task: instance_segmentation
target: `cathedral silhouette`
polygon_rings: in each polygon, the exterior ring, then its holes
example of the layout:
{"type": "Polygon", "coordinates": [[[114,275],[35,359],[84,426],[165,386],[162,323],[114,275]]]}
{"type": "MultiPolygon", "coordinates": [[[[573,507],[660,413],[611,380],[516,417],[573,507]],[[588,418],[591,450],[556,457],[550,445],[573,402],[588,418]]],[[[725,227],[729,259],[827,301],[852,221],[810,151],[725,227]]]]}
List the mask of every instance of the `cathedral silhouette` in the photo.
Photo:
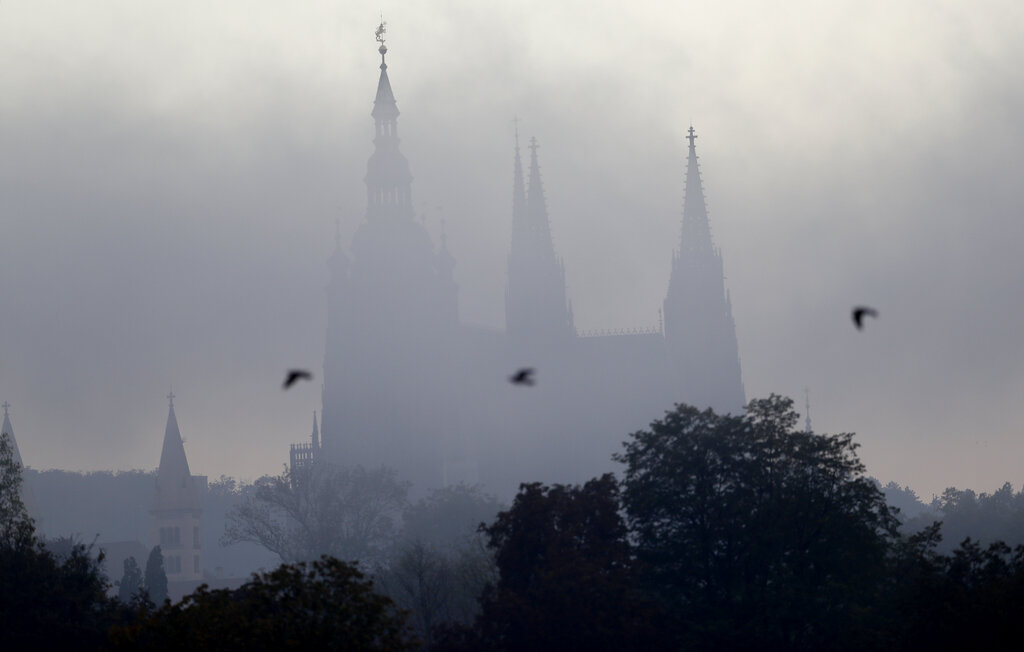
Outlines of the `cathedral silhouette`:
{"type": "Polygon", "coordinates": [[[578,482],[615,467],[611,459],[629,433],[644,427],[679,402],[736,414],[745,402],[731,301],[725,289],[721,252],[712,242],[695,145],[696,135],[690,126],[685,198],[680,243],[673,256],[662,322],[655,328],[627,332],[581,333],[576,329],[563,266],[554,249],[535,139],[529,141],[529,169],[525,175],[516,132],[511,207],[512,237],[508,256],[504,332],[460,323],[454,258],[442,234],[437,248],[413,210],[410,165],[399,149],[398,118],[400,114],[388,75],[387,50],[379,30],[380,75],[372,112],[376,132],[366,174],[367,208],[346,255],[339,238],[329,262],[328,310],[321,418],[310,443],[292,446],[292,467],[324,459],[340,465],[390,466],[419,490],[459,482],[478,483],[503,495],[525,481],[578,482]],[[536,367],[536,387],[510,385],[507,377],[521,367],[536,367]]]}

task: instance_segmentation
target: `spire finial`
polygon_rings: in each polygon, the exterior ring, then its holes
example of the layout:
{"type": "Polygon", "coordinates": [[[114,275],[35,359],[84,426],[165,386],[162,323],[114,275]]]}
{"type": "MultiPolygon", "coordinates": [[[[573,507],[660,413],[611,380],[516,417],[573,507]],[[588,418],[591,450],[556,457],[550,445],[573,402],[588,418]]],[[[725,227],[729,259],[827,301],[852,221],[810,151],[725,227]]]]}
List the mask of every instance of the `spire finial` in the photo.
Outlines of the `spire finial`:
{"type": "Polygon", "coordinates": [[[519,148],[519,133],[518,128],[520,120],[519,121],[518,115],[515,115],[513,120],[514,126],[514,134],[515,146],[518,151],[519,148]]]}
{"type": "Polygon", "coordinates": [[[694,142],[697,137],[694,129],[692,125],[689,126],[687,139],[689,140],[689,146],[691,149],[695,148],[695,142],[694,142]]]}
{"type": "Polygon", "coordinates": [[[530,140],[530,144],[529,147],[533,155],[536,155],[536,151],[539,147],[536,137],[532,136],[530,140]]]}
{"type": "Polygon", "coordinates": [[[5,400],[1,407],[3,408],[5,417],[8,416],[8,410],[10,406],[10,404],[5,400]]]}
{"type": "Polygon", "coordinates": [[[169,407],[173,409],[173,400],[175,397],[174,392],[173,394],[173,389],[171,388],[168,395],[166,397],[169,401],[169,407]]]}
{"type": "Polygon", "coordinates": [[[383,19],[382,13],[381,16],[381,21],[375,32],[376,41],[380,43],[378,50],[382,57],[382,66],[385,66],[384,56],[387,52],[387,48],[385,42],[386,27],[387,23],[383,19]]]}

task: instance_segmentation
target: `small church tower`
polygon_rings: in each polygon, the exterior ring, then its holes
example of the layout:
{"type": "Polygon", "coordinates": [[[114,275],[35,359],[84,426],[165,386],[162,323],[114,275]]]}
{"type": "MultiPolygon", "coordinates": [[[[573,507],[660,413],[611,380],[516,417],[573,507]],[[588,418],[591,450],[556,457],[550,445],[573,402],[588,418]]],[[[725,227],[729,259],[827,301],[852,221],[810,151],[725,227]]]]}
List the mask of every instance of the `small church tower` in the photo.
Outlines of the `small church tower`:
{"type": "Polygon", "coordinates": [[[191,475],[174,409],[173,392],[168,395],[169,409],[152,506],[150,512],[152,516],[151,546],[160,545],[164,560],[164,567],[169,583],[203,579],[203,564],[201,546],[201,510],[195,478],[191,475]]]}

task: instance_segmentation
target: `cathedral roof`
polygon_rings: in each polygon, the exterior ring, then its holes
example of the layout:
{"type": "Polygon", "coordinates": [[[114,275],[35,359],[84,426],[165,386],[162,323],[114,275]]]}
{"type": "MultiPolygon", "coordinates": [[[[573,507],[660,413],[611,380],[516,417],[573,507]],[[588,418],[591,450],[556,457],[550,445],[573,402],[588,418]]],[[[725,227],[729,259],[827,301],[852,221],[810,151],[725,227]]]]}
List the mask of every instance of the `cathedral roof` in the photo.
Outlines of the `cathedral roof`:
{"type": "Polygon", "coordinates": [[[198,495],[189,467],[174,410],[172,392],[169,396],[169,409],[152,508],[153,511],[172,510],[200,510],[198,495]]]}

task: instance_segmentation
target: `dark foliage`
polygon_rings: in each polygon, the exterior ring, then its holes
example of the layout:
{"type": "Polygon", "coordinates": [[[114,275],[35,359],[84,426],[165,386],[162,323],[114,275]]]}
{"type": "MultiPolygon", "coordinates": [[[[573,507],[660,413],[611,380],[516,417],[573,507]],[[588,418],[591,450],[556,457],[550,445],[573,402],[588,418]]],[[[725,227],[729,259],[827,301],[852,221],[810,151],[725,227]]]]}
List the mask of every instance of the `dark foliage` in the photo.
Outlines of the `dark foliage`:
{"type": "Polygon", "coordinates": [[[162,604],[168,597],[168,583],[164,566],[161,548],[158,544],[151,551],[148,557],[146,565],[144,581],[144,588],[148,595],[149,599],[158,605],[162,604]]]}
{"type": "Polygon", "coordinates": [[[269,573],[257,575],[236,590],[209,590],[205,585],[175,605],[167,604],[136,622],[113,630],[110,640],[114,649],[188,650],[304,650],[327,649],[363,650],[414,650],[418,644],[410,635],[403,616],[389,599],[374,592],[372,583],[353,566],[325,556],[317,562],[284,565],[269,573]]]}
{"type": "Polygon", "coordinates": [[[135,558],[131,556],[124,560],[122,576],[118,583],[118,595],[120,600],[125,603],[130,603],[139,596],[144,587],[144,579],[141,571],[135,558]]]}
{"type": "Polygon", "coordinates": [[[819,435],[794,429],[798,417],[790,399],[775,396],[749,402],[745,416],[723,416],[681,405],[646,430],[634,433],[617,459],[626,465],[623,499],[640,560],[645,562],[647,586],[672,615],[677,642],[704,649],[833,649],[856,646],[864,624],[858,617],[871,603],[876,585],[886,572],[887,551],[896,534],[897,523],[877,486],[864,475],[864,468],[856,456],[852,435],[819,435]]]}
{"type": "Polygon", "coordinates": [[[60,554],[48,549],[37,537],[20,499],[21,467],[14,462],[7,436],[0,437],[0,648],[7,650],[36,649],[96,649],[105,641],[107,628],[118,618],[118,606],[106,599],[107,582],[98,569],[103,557],[93,558],[89,547],[65,538],[60,554]]]}
{"type": "Polygon", "coordinates": [[[451,628],[439,635],[439,649],[457,649],[466,645],[499,650],[557,649],[562,650],[629,649],[650,649],[653,642],[649,609],[637,589],[626,528],[619,513],[618,485],[610,473],[580,486],[523,484],[511,508],[499,514],[495,522],[484,529],[500,575],[496,584],[487,588],[481,600],[482,612],[472,633],[451,628]]]}

